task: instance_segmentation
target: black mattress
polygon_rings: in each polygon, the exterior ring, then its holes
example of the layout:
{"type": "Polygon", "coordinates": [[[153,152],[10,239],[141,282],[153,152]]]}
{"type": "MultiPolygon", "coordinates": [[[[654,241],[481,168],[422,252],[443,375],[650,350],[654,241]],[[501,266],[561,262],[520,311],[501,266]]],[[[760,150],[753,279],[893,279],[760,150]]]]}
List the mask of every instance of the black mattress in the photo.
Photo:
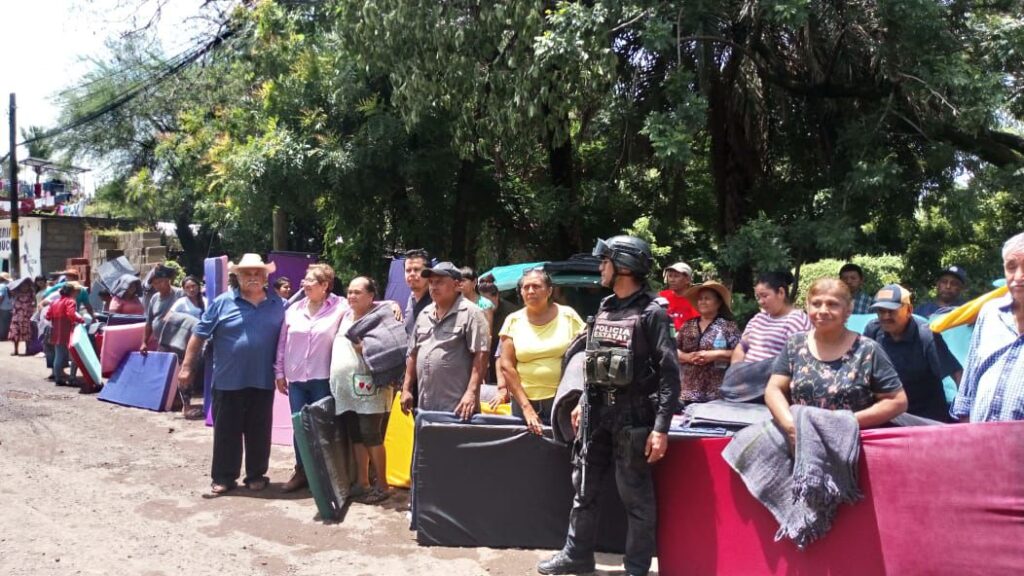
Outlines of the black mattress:
{"type": "MultiPolygon", "coordinates": [[[[420,545],[490,547],[497,548],[510,547],[560,549],[564,544],[573,494],[569,448],[553,440],[548,427],[543,438],[530,434],[519,418],[477,415],[468,423],[461,422],[449,413],[420,412],[417,416],[413,468],[413,527],[420,545]]],[[[614,485],[614,474],[610,473],[603,489],[599,551],[623,552],[626,528],[625,512],[614,485]]]]}

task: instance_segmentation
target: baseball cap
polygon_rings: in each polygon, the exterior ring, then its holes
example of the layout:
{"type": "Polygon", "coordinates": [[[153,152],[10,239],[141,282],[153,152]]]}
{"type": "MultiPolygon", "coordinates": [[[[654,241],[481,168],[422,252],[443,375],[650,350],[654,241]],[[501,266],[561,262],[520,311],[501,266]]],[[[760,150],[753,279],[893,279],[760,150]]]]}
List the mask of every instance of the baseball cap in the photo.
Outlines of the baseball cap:
{"type": "Polygon", "coordinates": [[[427,278],[437,275],[438,276],[447,276],[460,281],[462,277],[461,271],[451,262],[441,262],[431,267],[423,269],[420,276],[427,278]]]}
{"type": "Polygon", "coordinates": [[[669,270],[673,270],[679,273],[685,274],[692,278],[692,270],[691,266],[684,262],[677,262],[668,266],[663,269],[663,273],[669,270]]]}
{"type": "Polygon", "coordinates": [[[890,284],[885,286],[877,292],[874,302],[868,309],[872,311],[876,311],[880,309],[895,310],[911,305],[911,292],[897,284],[890,284]]]}
{"type": "Polygon", "coordinates": [[[952,265],[947,268],[940,273],[938,277],[939,278],[946,275],[951,275],[957,278],[965,285],[967,284],[967,278],[966,271],[961,267],[957,265],[952,265]]]}

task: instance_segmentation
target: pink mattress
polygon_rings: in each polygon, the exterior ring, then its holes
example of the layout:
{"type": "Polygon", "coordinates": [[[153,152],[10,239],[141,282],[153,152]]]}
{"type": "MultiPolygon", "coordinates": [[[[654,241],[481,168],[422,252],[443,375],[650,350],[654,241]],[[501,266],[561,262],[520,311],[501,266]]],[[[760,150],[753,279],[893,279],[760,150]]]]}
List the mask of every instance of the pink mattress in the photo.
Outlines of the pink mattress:
{"type": "Polygon", "coordinates": [[[293,430],[289,401],[288,397],[275,391],[275,397],[273,411],[272,444],[293,446],[292,438],[293,430]]]}
{"type": "Polygon", "coordinates": [[[750,495],[743,483],[720,456],[728,440],[672,439],[665,460],[655,468],[658,503],[659,574],[665,576],[692,575],[819,574],[843,575],[892,574],[1021,574],[1024,556],[1024,421],[863,431],[859,481],[866,498],[857,504],[840,506],[832,530],[801,553],[790,541],[774,542],[777,524],[767,509],[750,495]]]}
{"type": "Polygon", "coordinates": [[[103,339],[100,354],[100,366],[103,377],[109,377],[116,370],[128,353],[138,351],[142,343],[145,327],[145,323],[137,323],[115,326],[106,326],[103,331],[103,339]]]}

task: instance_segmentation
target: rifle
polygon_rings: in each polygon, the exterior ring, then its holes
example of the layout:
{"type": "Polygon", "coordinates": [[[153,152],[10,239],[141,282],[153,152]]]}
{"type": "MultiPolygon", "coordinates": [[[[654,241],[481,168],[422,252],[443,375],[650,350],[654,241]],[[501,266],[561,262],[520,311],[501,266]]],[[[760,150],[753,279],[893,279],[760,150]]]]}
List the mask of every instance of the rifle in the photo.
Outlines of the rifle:
{"type": "MultiPolygon", "coordinates": [[[[581,499],[585,496],[586,484],[587,456],[591,431],[591,411],[594,398],[592,396],[593,389],[585,366],[584,370],[582,406],[579,431],[576,441],[580,443],[579,452],[579,457],[582,463],[581,468],[580,495],[581,499]]],[[[597,348],[596,344],[593,339],[593,330],[596,318],[591,314],[586,320],[587,330],[587,337],[585,350],[585,355],[597,348]]]]}

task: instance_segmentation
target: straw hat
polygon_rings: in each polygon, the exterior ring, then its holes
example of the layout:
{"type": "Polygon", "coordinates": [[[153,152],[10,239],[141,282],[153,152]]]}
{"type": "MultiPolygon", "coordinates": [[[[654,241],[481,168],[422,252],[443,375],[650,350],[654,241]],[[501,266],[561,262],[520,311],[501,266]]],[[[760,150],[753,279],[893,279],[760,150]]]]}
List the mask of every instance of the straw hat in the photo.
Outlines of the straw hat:
{"type": "Polygon", "coordinates": [[[694,285],[687,289],[684,296],[696,307],[699,292],[703,289],[711,290],[718,294],[722,301],[722,305],[727,311],[731,312],[731,292],[727,287],[720,283],[715,281],[707,281],[701,284],[694,285]]]}
{"type": "Polygon", "coordinates": [[[245,253],[238,262],[229,264],[229,272],[234,273],[241,269],[247,269],[262,268],[269,274],[276,272],[276,264],[272,262],[270,263],[264,263],[260,255],[252,253],[245,253]]]}

